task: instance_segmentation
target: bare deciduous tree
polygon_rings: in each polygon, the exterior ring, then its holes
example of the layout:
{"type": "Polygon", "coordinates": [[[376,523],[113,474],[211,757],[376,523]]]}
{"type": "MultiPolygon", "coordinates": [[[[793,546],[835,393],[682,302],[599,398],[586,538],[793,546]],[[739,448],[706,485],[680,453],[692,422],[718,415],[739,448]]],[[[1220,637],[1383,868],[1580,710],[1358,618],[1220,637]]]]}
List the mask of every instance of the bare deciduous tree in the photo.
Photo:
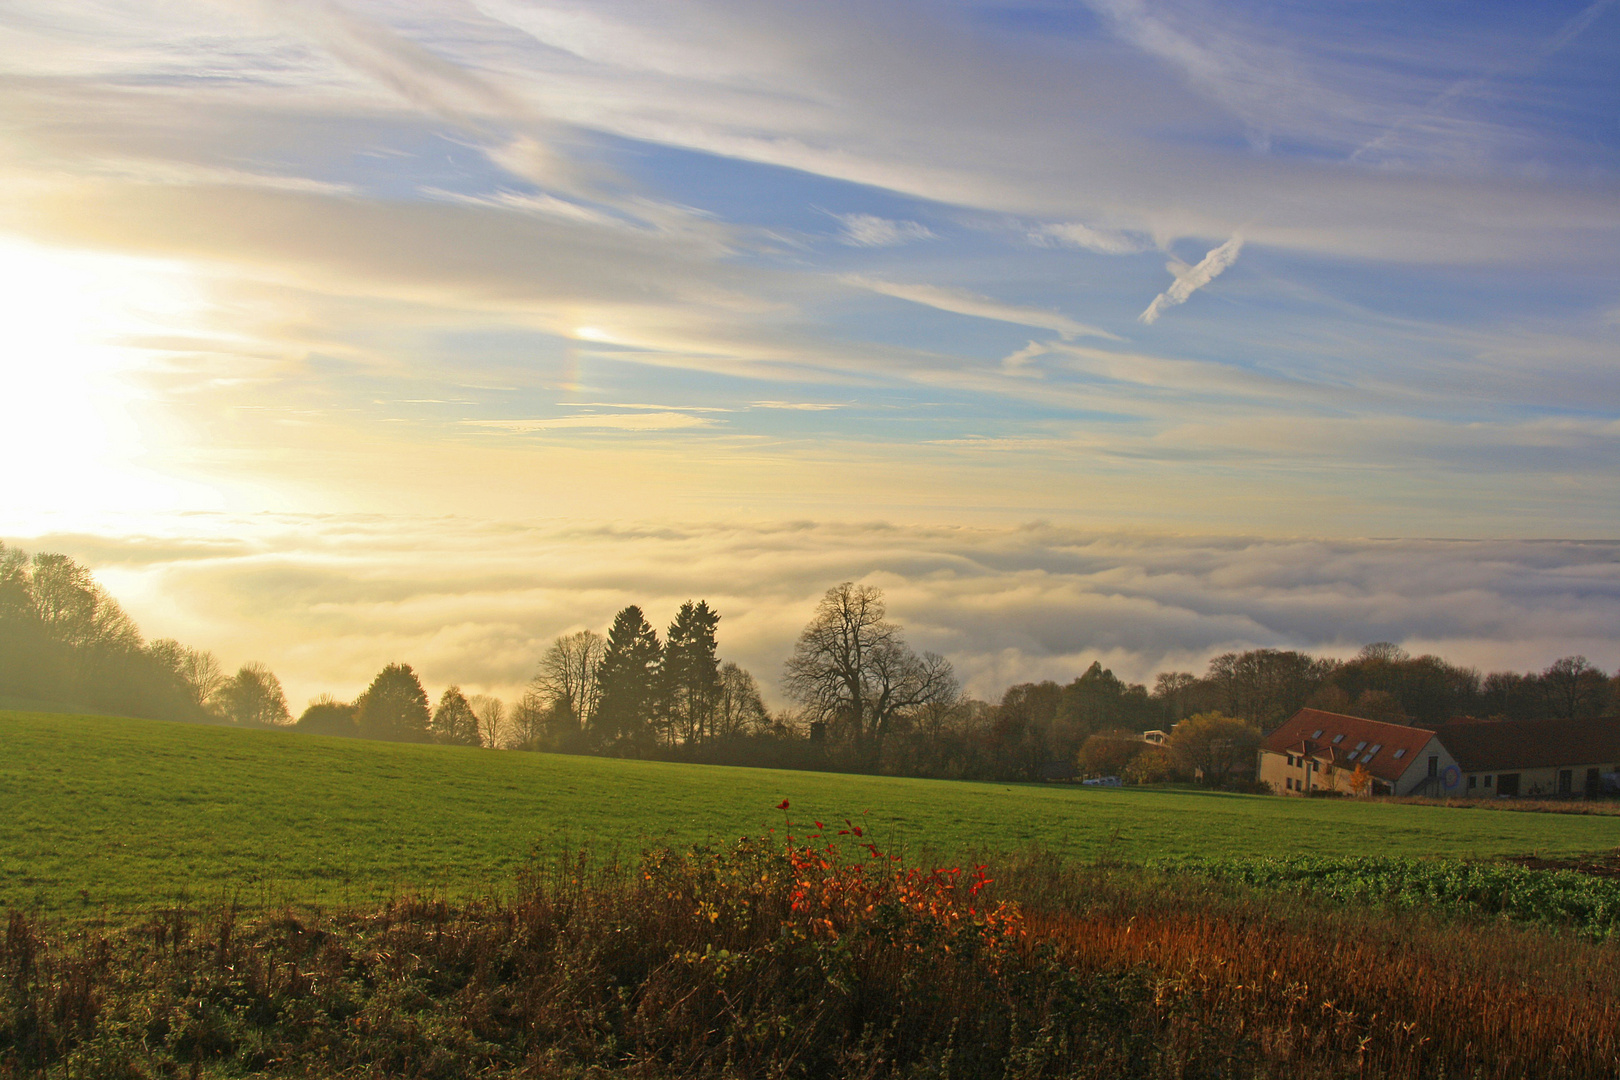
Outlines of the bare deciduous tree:
{"type": "Polygon", "coordinates": [[[505,703],[492,695],[479,694],[468,697],[468,702],[477,718],[480,740],[483,746],[493,749],[503,747],[507,741],[509,724],[505,703]]]}
{"type": "Polygon", "coordinates": [[[749,672],[732,662],[721,664],[718,675],[719,687],[713,718],[713,736],[722,739],[761,732],[769,726],[770,721],[755,680],[749,672]]]}
{"type": "Polygon", "coordinates": [[[509,713],[507,744],[510,748],[534,750],[543,748],[548,729],[548,720],[551,714],[550,704],[542,694],[532,689],[525,692],[509,713]]]}
{"type": "Polygon", "coordinates": [[[827,722],[834,731],[851,743],[859,756],[875,759],[881,751],[882,742],[897,719],[928,703],[955,699],[959,689],[950,663],[935,653],[916,654],[905,644],[899,627],[887,620],[881,589],[846,582],[827,590],[786,665],[784,686],[789,696],[803,705],[810,718],[827,722]]]}
{"type": "Polygon", "coordinates": [[[576,731],[585,731],[594,717],[600,697],[598,673],[607,642],[601,635],[589,630],[582,630],[572,634],[558,637],[542,657],[536,674],[530,685],[530,691],[541,698],[542,711],[569,716],[576,731]]]}

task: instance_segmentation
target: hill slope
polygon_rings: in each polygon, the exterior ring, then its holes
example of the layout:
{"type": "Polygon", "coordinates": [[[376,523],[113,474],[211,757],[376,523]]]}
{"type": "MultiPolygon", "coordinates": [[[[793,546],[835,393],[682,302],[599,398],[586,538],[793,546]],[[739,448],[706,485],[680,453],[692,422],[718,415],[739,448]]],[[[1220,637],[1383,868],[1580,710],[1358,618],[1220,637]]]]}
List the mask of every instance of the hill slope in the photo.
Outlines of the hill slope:
{"type": "Polygon", "coordinates": [[[1071,857],[1241,856],[1282,853],[1490,855],[1529,852],[1576,854],[1620,847],[1620,818],[1495,812],[1166,791],[1014,786],[697,766],[380,743],[116,718],[0,712],[0,905],[35,905],[64,914],[123,909],[185,897],[197,902],[233,894],[248,902],[361,902],[404,889],[443,889],[453,895],[500,883],[537,843],[547,849],[583,846],[633,856],[646,843],[722,841],[783,824],[776,804],[789,798],[794,820],[864,818],[881,844],[965,855],[1044,845],[1071,857]]]}

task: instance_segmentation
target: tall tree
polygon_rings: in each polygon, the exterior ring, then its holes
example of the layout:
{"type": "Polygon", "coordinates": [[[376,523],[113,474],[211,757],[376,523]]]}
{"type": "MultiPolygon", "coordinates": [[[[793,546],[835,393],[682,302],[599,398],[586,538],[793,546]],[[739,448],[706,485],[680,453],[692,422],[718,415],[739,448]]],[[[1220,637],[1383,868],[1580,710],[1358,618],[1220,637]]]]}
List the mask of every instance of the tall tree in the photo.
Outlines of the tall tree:
{"type": "Polygon", "coordinates": [[[564,744],[574,741],[591,726],[600,696],[598,671],[607,645],[603,637],[589,629],[556,638],[541,659],[530,688],[544,699],[554,731],[559,727],[571,727],[571,731],[556,731],[564,744]]]}
{"type": "Polygon", "coordinates": [[[882,590],[846,581],[827,590],[785,666],[784,686],[789,696],[802,704],[811,718],[828,723],[851,744],[857,756],[871,765],[879,759],[884,739],[897,720],[918,705],[958,694],[957,684],[950,663],[936,654],[917,655],[905,643],[899,627],[887,620],[882,590]]]}
{"type": "Polygon", "coordinates": [[[718,674],[718,690],[713,718],[713,736],[719,740],[760,733],[770,726],[770,717],[764,705],[755,679],[749,672],[732,662],[721,664],[718,674]]]}
{"type": "Polygon", "coordinates": [[[720,663],[716,654],[716,630],[720,617],[703,600],[695,604],[688,600],[679,610],[667,633],[663,665],[664,699],[672,735],[678,741],[695,744],[714,737],[714,718],[720,691],[720,663]]]}
{"type": "Polygon", "coordinates": [[[1605,672],[1589,663],[1585,656],[1576,655],[1562,658],[1550,665],[1540,674],[1539,683],[1547,714],[1555,718],[1574,719],[1600,715],[1609,704],[1609,680],[1605,672]]]}
{"type": "Polygon", "coordinates": [[[541,693],[531,689],[525,692],[514,705],[507,719],[507,730],[506,745],[514,749],[534,751],[548,749],[549,736],[554,709],[541,693]]]}
{"type": "Polygon", "coordinates": [[[642,752],[652,744],[661,709],[661,669],[664,648],[639,606],[631,605],[620,611],[613,622],[598,672],[600,695],[592,728],[593,741],[601,748],[614,753],[627,754],[642,752]]]}
{"type": "Polygon", "coordinates": [[[458,686],[452,686],[444,691],[431,719],[429,729],[433,741],[446,745],[477,746],[482,744],[479,719],[467,699],[458,686]]]}
{"type": "Polygon", "coordinates": [[[430,717],[427,696],[410,664],[395,663],[386,666],[356,701],[358,729],[365,738],[407,742],[428,742],[430,717]]]}
{"type": "Polygon", "coordinates": [[[173,639],[164,638],[153,642],[146,649],[147,653],[166,670],[172,672],[184,686],[192,702],[200,707],[205,705],[223,683],[226,677],[213,654],[207,651],[190,648],[173,639]]]}
{"type": "Polygon", "coordinates": [[[284,692],[278,678],[261,663],[251,662],[242,666],[235,675],[223,681],[212,695],[211,704],[220,716],[232,725],[253,727],[277,727],[289,724],[291,719],[284,692]]]}
{"type": "Polygon", "coordinates": [[[508,734],[508,716],[504,701],[491,695],[480,694],[471,696],[468,701],[478,720],[481,745],[491,749],[499,748],[505,744],[508,734]]]}
{"type": "Polygon", "coordinates": [[[1213,687],[1224,713],[1248,720],[1269,731],[1298,711],[1334,670],[1334,663],[1290,650],[1258,649],[1239,653],[1227,653],[1210,660],[1205,680],[1213,687]]]}

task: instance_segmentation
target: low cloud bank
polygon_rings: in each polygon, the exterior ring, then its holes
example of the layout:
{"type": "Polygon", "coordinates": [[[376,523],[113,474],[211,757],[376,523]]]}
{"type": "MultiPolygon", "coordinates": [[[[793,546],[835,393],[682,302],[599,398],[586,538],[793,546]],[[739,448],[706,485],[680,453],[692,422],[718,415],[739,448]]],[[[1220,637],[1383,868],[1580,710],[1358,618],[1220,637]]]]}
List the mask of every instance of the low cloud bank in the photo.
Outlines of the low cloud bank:
{"type": "Polygon", "coordinates": [[[296,708],[320,691],[352,696],[390,660],[411,661],[435,692],[453,681],[473,690],[513,694],[553,636],[584,627],[603,630],[620,607],[638,602],[661,629],[684,599],[706,598],[721,614],[720,653],[752,670],[773,698],[781,663],[824,589],[849,578],[882,587],[913,645],[947,654],[972,694],[993,699],[1014,681],[1072,678],[1094,659],[1139,682],[1162,670],[1201,671],[1209,656],[1259,645],[1347,655],[1369,641],[1387,640],[1484,669],[1538,669],[1563,654],[1582,653],[1609,670],[1620,664],[1612,629],[1620,623],[1620,542],[1216,538],[1094,532],[1055,525],[967,528],[792,522],[741,526],[518,524],[446,519],[291,517],[196,520],[191,538],[67,534],[6,538],[31,551],[62,551],[89,564],[151,637],[168,636],[215,651],[228,667],[259,659],[279,673],[296,708]]]}

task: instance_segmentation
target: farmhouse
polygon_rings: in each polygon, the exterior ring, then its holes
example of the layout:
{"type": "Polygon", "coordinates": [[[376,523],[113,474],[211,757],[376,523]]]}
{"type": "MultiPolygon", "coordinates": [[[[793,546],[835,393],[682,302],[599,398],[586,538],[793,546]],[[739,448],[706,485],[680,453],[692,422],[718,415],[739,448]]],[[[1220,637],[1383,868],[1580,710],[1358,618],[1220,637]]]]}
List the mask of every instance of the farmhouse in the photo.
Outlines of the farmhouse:
{"type": "Polygon", "coordinates": [[[1482,722],[1454,720],[1434,733],[1457,762],[1458,775],[1444,775],[1440,795],[1474,797],[1519,795],[1542,796],[1597,795],[1615,786],[1615,776],[1620,773],[1620,717],[1586,719],[1482,722]]]}
{"type": "Polygon", "coordinates": [[[1406,795],[1430,788],[1449,775],[1462,776],[1456,761],[1433,731],[1306,708],[1296,714],[1264,740],[1259,753],[1258,777],[1278,793],[1306,795],[1314,791],[1406,795]]]}
{"type": "Polygon", "coordinates": [[[1259,753],[1259,777],[1279,793],[1307,795],[1314,791],[1452,797],[1596,795],[1620,785],[1620,717],[1578,720],[1488,721],[1456,720],[1433,731],[1304,708],[1264,741],[1259,753]]]}

